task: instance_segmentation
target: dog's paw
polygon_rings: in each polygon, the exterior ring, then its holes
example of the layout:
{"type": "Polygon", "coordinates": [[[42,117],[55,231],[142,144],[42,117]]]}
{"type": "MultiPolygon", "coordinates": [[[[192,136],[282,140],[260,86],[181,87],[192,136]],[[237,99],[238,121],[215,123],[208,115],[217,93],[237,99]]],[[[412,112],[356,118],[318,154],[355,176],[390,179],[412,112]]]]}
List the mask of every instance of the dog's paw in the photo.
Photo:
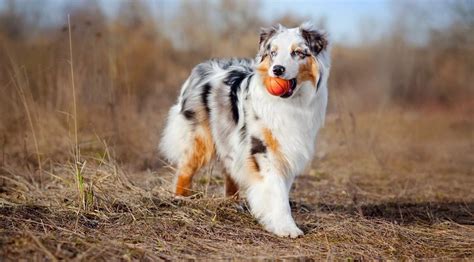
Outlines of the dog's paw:
{"type": "Polygon", "coordinates": [[[280,237],[287,237],[296,238],[304,234],[302,230],[301,230],[293,223],[289,223],[285,224],[281,224],[273,227],[269,227],[265,228],[270,232],[275,234],[280,237]]]}

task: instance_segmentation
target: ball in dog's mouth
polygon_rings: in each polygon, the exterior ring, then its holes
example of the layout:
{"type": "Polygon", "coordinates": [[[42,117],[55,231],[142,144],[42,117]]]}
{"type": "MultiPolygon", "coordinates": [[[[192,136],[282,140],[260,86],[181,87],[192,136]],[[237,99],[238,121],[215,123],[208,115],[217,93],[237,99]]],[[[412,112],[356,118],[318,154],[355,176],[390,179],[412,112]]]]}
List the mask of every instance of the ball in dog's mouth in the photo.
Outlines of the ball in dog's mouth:
{"type": "Polygon", "coordinates": [[[296,87],[296,80],[295,78],[288,80],[276,77],[270,77],[266,79],[265,84],[267,90],[271,95],[278,96],[283,98],[287,98],[291,96],[293,92],[296,87]]]}
{"type": "Polygon", "coordinates": [[[295,90],[297,83],[296,79],[294,78],[288,81],[290,81],[290,87],[288,91],[279,97],[283,98],[288,98],[292,96],[294,90],[295,90]]]}

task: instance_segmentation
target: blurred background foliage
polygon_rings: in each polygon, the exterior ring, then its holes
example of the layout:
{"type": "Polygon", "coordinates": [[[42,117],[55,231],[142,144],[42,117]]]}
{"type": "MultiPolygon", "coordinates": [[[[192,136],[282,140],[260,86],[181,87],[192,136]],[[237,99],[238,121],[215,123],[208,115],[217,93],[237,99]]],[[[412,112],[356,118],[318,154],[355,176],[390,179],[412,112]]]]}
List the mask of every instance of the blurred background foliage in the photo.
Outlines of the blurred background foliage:
{"type": "MultiPolygon", "coordinates": [[[[72,98],[68,28],[66,14],[70,14],[75,82],[77,91],[80,146],[83,154],[101,154],[107,149],[118,161],[140,169],[151,168],[160,165],[156,147],[168,108],[175,100],[180,87],[195,64],[213,57],[253,57],[257,50],[259,28],[276,23],[294,27],[308,18],[290,12],[270,20],[262,18],[262,6],[260,2],[248,0],[242,1],[180,1],[172,12],[158,2],[152,5],[143,1],[116,1],[116,12],[107,12],[104,5],[92,0],[65,2],[57,11],[44,8],[44,1],[2,0],[0,6],[0,142],[3,163],[37,167],[35,154],[40,154],[43,163],[53,163],[70,158],[72,127],[72,98]],[[38,149],[32,147],[34,136],[38,143],[38,149]]],[[[362,40],[356,43],[332,42],[332,68],[330,80],[330,114],[342,111],[349,114],[365,111],[378,111],[382,108],[392,107],[415,108],[435,108],[446,110],[463,107],[472,112],[474,72],[474,2],[462,1],[440,1],[433,7],[432,1],[395,1],[390,4],[394,18],[386,31],[376,33],[372,31],[374,20],[361,21],[359,34],[362,40]],[[430,26],[430,21],[435,23],[442,14],[444,26],[430,26]],[[421,32],[427,36],[421,40],[414,37],[421,32]]],[[[322,17],[314,23],[327,30],[326,19],[322,17]]]]}

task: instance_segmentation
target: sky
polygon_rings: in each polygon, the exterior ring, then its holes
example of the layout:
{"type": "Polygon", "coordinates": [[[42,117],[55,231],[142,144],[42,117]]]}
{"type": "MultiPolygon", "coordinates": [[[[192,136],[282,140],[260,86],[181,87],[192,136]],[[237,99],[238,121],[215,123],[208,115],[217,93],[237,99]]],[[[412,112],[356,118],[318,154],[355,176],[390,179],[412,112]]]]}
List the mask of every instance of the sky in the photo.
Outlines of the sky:
{"type": "MultiPolygon", "coordinates": [[[[262,17],[267,21],[272,21],[276,17],[280,17],[286,14],[290,14],[294,16],[304,18],[316,22],[323,18],[326,22],[327,30],[330,35],[332,40],[341,43],[357,43],[361,40],[359,28],[363,22],[365,27],[370,26],[372,31],[376,34],[383,31],[390,23],[391,19],[390,6],[390,0],[260,0],[262,17]]],[[[152,8],[163,5],[170,9],[176,8],[180,1],[174,0],[147,0],[152,8]]],[[[102,5],[110,10],[114,9],[114,4],[117,0],[102,0],[102,5]]]]}
{"type": "MultiPolygon", "coordinates": [[[[286,14],[290,14],[301,19],[306,19],[317,22],[323,19],[330,37],[333,42],[343,44],[358,44],[363,41],[374,40],[385,32],[394,20],[394,14],[393,10],[395,6],[393,2],[401,3],[405,2],[410,3],[421,3],[425,6],[430,6],[443,1],[429,0],[311,0],[259,0],[261,16],[266,21],[271,21],[286,14]]],[[[15,3],[20,6],[34,5],[43,7],[47,11],[49,20],[60,24],[64,23],[67,16],[64,6],[70,5],[87,3],[87,1],[98,1],[103,10],[108,14],[114,14],[122,1],[137,1],[135,0],[14,0],[15,3]]],[[[196,0],[141,0],[148,4],[152,13],[158,15],[159,9],[165,8],[160,14],[172,15],[179,7],[181,1],[198,1],[196,0]]],[[[0,0],[0,10],[5,4],[7,0],[0,0]]],[[[442,16],[442,12],[432,16],[438,19],[442,16]]],[[[423,20],[417,19],[416,24],[420,24],[423,20]]]]}
{"type": "Polygon", "coordinates": [[[314,21],[321,19],[326,19],[327,30],[333,40],[342,43],[356,43],[361,41],[360,30],[361,24],[371,27],[371,31],[382,32],[391,23],[390,1],[386,0],[292,0],[263,0],[263,10],[272,10],[263,13],[268,20],[274,15],[281,15],[287,13],[291,13],[298,16],[308,18],[314,21]]]}
{"type": "MultiPolygon", "coordinates": [[[[290,14],[294,16],[311,20],[316,22],[323,18],[326,22],[327,30],[333,41],[343,43],[356,43],[361,42],[360,29],[362,22],[366,28],[370,26],[370,29],[375,35],[387,28],[391,21],[390,2],[394,0],[260,0],[262,17],[267,21],[272,21],[276,17],[280,17],[286,14],[290,14]]],[[[159,6],[164,6],[168,10],[176,10],[180,2],[179,0],[146,0],[152,9],[158,9],[159,6]]],[[[111,13],[116,7],[117,0],[101,0],[101,5],[111,13]]],[[[220,0],[210,0],[214,2],[220,0]]]]}
{"type": "MultiPolygon", "coordinates": [[[[365,28],[369,27],[374,36],[383,31],[387,28],[391,21],[390,0],[260,0],[262,16],[266,21],[272,21],[274,18],[289,14],[316,22],[321,19],[325,20],[328,32],[332,40],[336,42],[348,44],[356,44],[360,42],[362,38],[367,38],[367,36],[361,37],[360,32],[361,23],[365,28]]],[[[144,0],[148,3],[152,11],[157,10],[159,6],[164,6],[168,10],[176,10],[180,2],[179,0],[144,0]]],[[[113,13],[117,8],[119,1],[115,0],[100,0],[102,6],[106,12],[113,13]]],[[[52,0],[55,2],[64,2],[61,0],[52,0]]]]}

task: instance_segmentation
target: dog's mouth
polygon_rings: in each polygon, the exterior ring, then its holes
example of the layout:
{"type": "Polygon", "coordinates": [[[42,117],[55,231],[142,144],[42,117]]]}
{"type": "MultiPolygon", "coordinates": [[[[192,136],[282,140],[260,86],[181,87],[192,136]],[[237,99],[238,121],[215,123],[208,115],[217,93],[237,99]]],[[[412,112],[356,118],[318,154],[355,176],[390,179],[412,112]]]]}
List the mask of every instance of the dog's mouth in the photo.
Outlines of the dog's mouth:
{"type": "Polygon", "coordinates": [[[290,88],[287,92],[280,96],[282,98],[288,98],[292,96],[295,89],[297,85],[297,83],[296,78],[294,78],[288,81],[290,81],[290,88]]]}

